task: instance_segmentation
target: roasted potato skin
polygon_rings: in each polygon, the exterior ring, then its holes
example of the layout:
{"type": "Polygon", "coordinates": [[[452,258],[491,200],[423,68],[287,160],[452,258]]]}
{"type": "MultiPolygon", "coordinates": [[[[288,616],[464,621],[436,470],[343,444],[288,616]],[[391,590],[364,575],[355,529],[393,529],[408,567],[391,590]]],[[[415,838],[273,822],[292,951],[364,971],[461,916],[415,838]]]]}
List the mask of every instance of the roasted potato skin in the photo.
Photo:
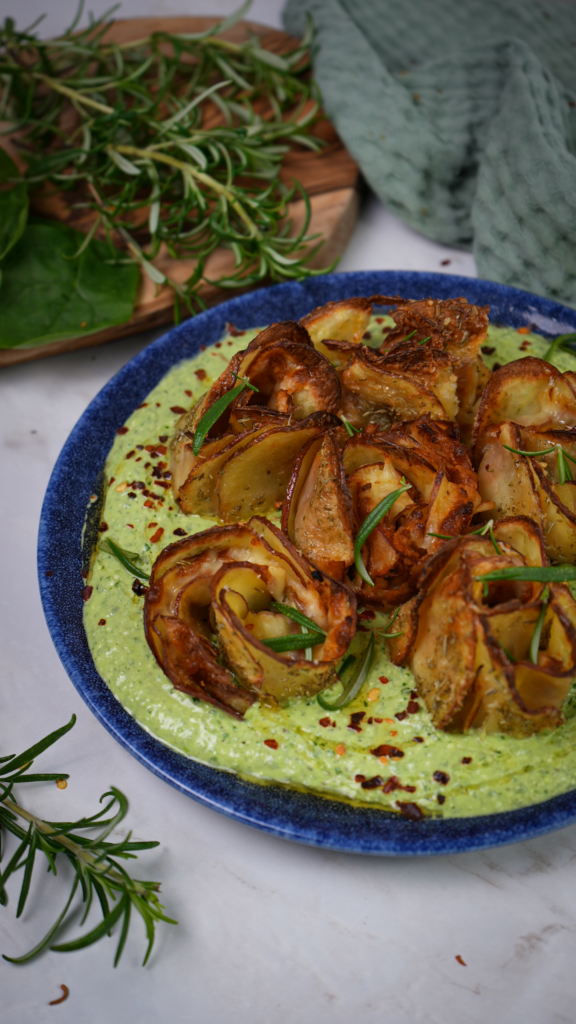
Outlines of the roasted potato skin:
{"type": "Polygon", "coordinates": [[[284,535],[263,517],[254,516],[248,524],[217,526],[166,547],[154,564],[144,607],[145,636],[161,668],[176,687],[240,718],[257,698],[279,703],[295,696],[312,695],[334,682],[336,666],[350,644],[356,629],[356,599],[346,586],[325,576],[317,580],[309,566],[284,535]],[[278,654],[261,642],[256,628],[263,622],[264,636],[300,632],[290,617],[266,611],[272,601],[284,602],[302,611],[326,633],[324,641],[313,648],[313,660],[308,662],[302,649],[278,654]],[[271,621],[274,630],[282,619],[282,632],[267,633],[271,621]]]}
{"type": "Polygon", "coordinates": [[[418,690],[438,728],[460,731],[475,728],[523,737],[564,722],[562,706],[576,671],[576,603],[565,585],[551,583],[537,666],[530,661],[529,650],[534,628],[542,607],[544,584],[525,581],[497,581],[489,584],[485,595],[479,574],[507,567],[546,564],[543,534],[530,518],[518,516],[502,520],[493,527],[499,554],[488,537],[470,536],[448,541],[424,564],[416,596],[401,608],[394,627],[401,635],[388,641],[391,658],[395,664],[408,664],[415,675],[418,690]]]}

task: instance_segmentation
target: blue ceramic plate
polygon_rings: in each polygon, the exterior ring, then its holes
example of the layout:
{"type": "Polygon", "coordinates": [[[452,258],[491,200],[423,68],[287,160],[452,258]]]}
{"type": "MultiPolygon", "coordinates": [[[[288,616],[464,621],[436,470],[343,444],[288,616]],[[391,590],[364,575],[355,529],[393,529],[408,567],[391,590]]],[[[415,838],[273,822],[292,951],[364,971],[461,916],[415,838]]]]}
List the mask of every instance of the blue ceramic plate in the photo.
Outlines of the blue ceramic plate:
{"type": "Polygon", "coordinates": [[[176,362],[194,356],[201,346],[219,341],[229,320],[241,329],[283,320],[297,320],[316,306],[347,297],[380,293],[415,298],[465,296],[471,303],[491,305],[491,322],[517,327],[526,326],[548,337],[576,330],[576,311],[521,291],[489,282],[446,275],[403,272],[360,272],[325,276],[302,283],[291,282],[237,297],[182,324],[141,352],[106,385],[89,406],[70,435],[55,465],[44,501],[39,531],[38,560],[40,590],[46,619],[55,647],[76,689],[99,720],[123,746],[155,774],[198,801],[244,823],[274,835],[317,846],[358,853],[388,855],[416,855],[452,853],[520,841],[562,827],[576,820],[576,790],[519,811],[462,819],[424,820],[417,823],[381,810],[364,808],[279,786],[253,783],[190,760],[170,749],[143,730],[114,697],[95,670],[82,621],[82,531],[90,494],[94,493],[117,429],[176,362]]]}

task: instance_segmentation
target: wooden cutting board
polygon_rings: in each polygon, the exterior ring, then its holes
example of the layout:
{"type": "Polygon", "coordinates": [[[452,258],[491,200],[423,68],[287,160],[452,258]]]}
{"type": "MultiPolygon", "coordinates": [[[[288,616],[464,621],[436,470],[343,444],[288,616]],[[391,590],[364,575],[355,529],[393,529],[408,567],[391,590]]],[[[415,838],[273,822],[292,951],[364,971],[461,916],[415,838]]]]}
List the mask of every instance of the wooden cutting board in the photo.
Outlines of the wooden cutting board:
{"type": "MultiPolygon", "coordinates": [[[[309,264],[315,268],[328,267],[344,251],[355,224],[358,211],[358,168],[328,121],[322,121],[317,130],[326,144],[319,155],[306,150],[288,152],[283,162],[282,179],[288,183],[295,179],[301,183],[310,198],[311,218],[308,233],[321,235],[324,242],[309,264]]],[[[126,336],[173,322],[173,294],[169,288],[155,286],[146,275],[142,275],[132,318],[124,324],[88,335],[27,349],[0,350],[0,367],[114,341],[126,336]]],[[[220,20],[212,17],[174,17],[118,20],[111,25],[106,38],[121,42],[147,36],[159,28],[172,34],[203,31],[220,20]]],[[[241,42],[252,32],[260,36],[261,46],[280,54],[294,48],[298,40],[284,32],[251,22],[241,22],[224,34],[225,38],[241,42]]],[[[215,249],[206,264],[205,276],[214,279],[234,270],[233,257],[229,249],[215,249]]],[[[194,260],[176,260],[160,255],[153,263],[179,281],[184,281],[193,270],[194,260]]],[[[73,213],[60,203],[36,201],[37,211],[82,229],[73,213]]],[[[210,306],[239,294],[240,290],[221,289],[204,283],[200,292],[204,302],[210,306]]],[[[303,200],[290,203],[289,214],[293,226],[290,233],[296,233],[302,225],[305,213],[303,200]]]]}

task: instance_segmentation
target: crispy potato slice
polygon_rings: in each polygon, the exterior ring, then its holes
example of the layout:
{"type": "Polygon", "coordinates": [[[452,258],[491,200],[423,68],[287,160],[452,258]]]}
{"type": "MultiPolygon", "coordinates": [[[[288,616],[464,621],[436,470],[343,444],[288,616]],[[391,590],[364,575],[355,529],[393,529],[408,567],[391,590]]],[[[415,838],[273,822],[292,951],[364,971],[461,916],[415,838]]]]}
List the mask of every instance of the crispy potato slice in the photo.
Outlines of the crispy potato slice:
{"type": "Polygon", "coordinates": [[[317,411],[337,413],[341,403],[341,388],[336,372],[326,358],[309,345],[284,341],[273,344],[269,342],[248,347],[239,363],[238,374],[240,378],[246,377],[258,389],[256,393],[247,388],[235,401],[233,406],[237,411],[256,406],[286,414],[294,420],[300,420],[317,411]]]}
{"type": "Polygon", "coordinates": [[[247,524],[213,528],[166,547],[154,564],[145,601],[144,618],[146,637],[156,659],[175,686],[240,718],[257,696],[279,702],[300,694],[314,694],[335,680],[335,667],[349,645],[356,628],[356,600],[346,587],[326,578],[316,580],[308,566],[287,539],[265,519],[256,516],[247,524]],[[271,600],[299,610],[326,632],[325,640],[313,649],[313,660],[308,662],[304,650],[275,654],[261,640],[301,631],[292,619],[269,608],[271,600]],[[222,651],[229,667],[220,664],[222,651]]]}
{"type": "Polygon", "coordinates": [[[342,388],[360,400],[364,408],[361,412],[363,426],[372,421],[372,412],[385,409],[391,422],[412,420],[418,416],[429,414],[432,419],[455,419],[458,408],[456,393],[456,378],[452,371],[451,362],[444,352],[434,352],[430,349],[414,351],[407,342],[399,354],[392,356],[381,356],[364,346],[360,347],[353,355],[342,375],[342,388]]]}
{"type": "Polygon", "coordinates": [[[482,457],[478,469],[478,487],[483,500],[494,503],[494,510],[488,514],[496,519],[511,516],[523,515],[532,518],[541,528],[543,525],[539,496],[535,478],[529,460],[508,451],[503,445],[519,450],[523,448],[518,427],[514,424],[505,422],[491,426],[484,436],[482,457]]]}
{"type": "Polygon", "coordinates": [[[421,300],[399,300],[396,308],[391,314],[397,326],[397,330],[389,336],[385,343],[387,348],[396,343],[400,343],[405,336],[414,330],[417,340],[428,335],[438,335],[442,340],[443,349],[452,357],[456,368],[469,366],[475,362],[487,334],[489,306],[479,307],[468,303],[464,297],[442,300],[429,298],[421,300]]]}
{"type": "Polygon", "coordinates": [[[264,433],[269,431],[263,426],[256,429],[247,431],[240,435],[228,434],[203,447],[200,452],[201,457],[196,460],[190,473],[178,490],[177,499],[183,512],[204,516],[209,518],[219,516],[219,505],[216,487],[219,472],[231,456],[251,445],[264,433]]]}
{"type": "Polygon", "coordinates": [[[503,366],[493,374],[484,391],[476,417],[472,440],[475,465],[479,465],[483,456],[489,428],[504,421],[510,421],[521,426],[538,426],[543,429],[564,429],[576,426],[576,394],[569,379],[548,362],[532,357],[525,357],[503,366]]]}
{"type": "Polygon", "coordinates": [[[371,298],[363,298],[359,297],[332,302],[315,309],[300,321],[309,334],[315,347],[325,356],[330,357],[322,344],[325,339],[338,342],[347,342],[353,345],[359,344],[368,326],[372,313],[373,303],[371,298]]]}
{"type": "Polygon", "coordinates": [[[227,523],[245,519],[258,512],[265,512],[274,507],[275,503],[283,501],[295,462],[302,448],[308,440],[329,428],[339,425],[339,421],[328,413],[315,413],[296,426],[273,428],[259,432],[253,439],[232,451],[222,463],[215,482],[215,497],[218,517],[227,523]]]}
{"type": "Polygon", "coordinates": [[[334,579],[343,580],[346,571],[354,562],[354,541],[352,503],[344,471],[339,444],[334,434],[329,432],[320,440],[313,438],[299,456],[289,483],[283,508],[282,529],[308,561],[334,579]]]}
{"type": "Polygon", "coordinates": [[[555,727],[563,722],[562,707],[576,670],[576,603],[565,585],[551,584],[537,665],[530,660],[530,647],[544,589],[541,583],[511,580],[490,582],[486,595],[479,574],[511,566],[544,563],[544,541],[536,525],[527,518],[516,517],[496,523],[495,533],[501,554],[497,554],[489,538],[476,536],[457,539],[445,544],[423,567],[417,595],[400,610],[395,627],[402,635],[388,641],[391,657],[396,664],[409,664],[416,677],[418,688],[438,728],[464,730],[478,727],[487,732],[503,732],[518,736],[528,736],[543,728],[555,727]]]}

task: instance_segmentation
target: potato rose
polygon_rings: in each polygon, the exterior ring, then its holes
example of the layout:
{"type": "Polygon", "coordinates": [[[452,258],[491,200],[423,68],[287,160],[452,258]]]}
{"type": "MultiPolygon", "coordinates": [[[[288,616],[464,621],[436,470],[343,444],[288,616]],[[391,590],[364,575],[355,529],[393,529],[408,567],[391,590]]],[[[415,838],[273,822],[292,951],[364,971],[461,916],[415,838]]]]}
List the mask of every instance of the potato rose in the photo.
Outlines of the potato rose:
{"type": "Polygon", "coordinates": [[[144,608],[145,636],[159,664],[176,688],[208,702],[240,718],[257,697],[275,703],[297,696],[314,694],[334,682],[336,666],[352,640],[356,627],[356,602],[352,593],[340,583],[314,574],[289,542],[268,520],[255,516],[246,524],[212,528],[164,548],[153,567],[144,608]],[[307,652],[300,621],[310,622],[311,653],[307,652]],[[296,649],[274,650],[281,638],[296,649]]]}
{"type": "Polygon", "coordinates": [[[499,579],[485,584],[479,576],[497,570],[546,565],[542,533],[529,518],[517,517],[502,520],[494,526],[494,543],[489,537],[469,536],[447,542],[423,567],[416,596],[400,610],[393,628],[402,635],[387,641],[393,662],[410,666],[419,691],[437,728],[460,730],[475,728],[525,737],[543,728],[555,727],[563,723],[562,705],[576,672],[576,604],[566,585],[559,583],[546,584],[519,579],[499,579]]]}
{"type": "Polygon", "coordinates": [[[275,502],[283,499],[294,461],[303,444],[310,438],[338,421],[334,415],[340,407],[341,395],[337,374],[327,360],[315,350],[305,329],[294,321],[272,325],[260,333],[245,350],[233,357],[229,366],[191,412],[179,422],[171,448],[171,467],[173,492],[183,511],[233,522],[273,508],[275,502]],[[194,447],[195,433],[205,415],[224,397],[237,387],[239,380],[251,383],[223,411],[210,428],[199,450],[194,447]]]}
{"type": "Polygon", "coordinates": [[[430,534],[455,536],[467,529],[473,515],[483,508],[467,450],[457,441],[458,427],[448,422],[439,423],[424,417],[407,426],[407,431],[356,435],[342,444],[342,433],[328,432],[324,437],[311,440],[300,454],[290,481],[283,509],[282,528],[308,560],[337,579],[347,578],[365,603],[394,607],[413,595],[422,563],[441,543],[441,539],[430,534]],[[411,489],[400,495],[362,547],[363,562],[374,585],[368,584],[354,565],[354,542],[363,522],[386,497],[403,486],[405,481],[411,489]]]}
{"type": "Polygon", "coordinates": [[[495,509],[490,514],[497,518],[520,514],[529,516],[542,528],[548,556],[555,561],[576,561],[576,487],[570,467],[576,459],[576,388],[570,375],[562,373],[544,361],[528,357],[504,366],[494,374],[484,393],[474,428],[474,455],[478,471],[479,488],[484,500],[494,502],[495,509]]]}

